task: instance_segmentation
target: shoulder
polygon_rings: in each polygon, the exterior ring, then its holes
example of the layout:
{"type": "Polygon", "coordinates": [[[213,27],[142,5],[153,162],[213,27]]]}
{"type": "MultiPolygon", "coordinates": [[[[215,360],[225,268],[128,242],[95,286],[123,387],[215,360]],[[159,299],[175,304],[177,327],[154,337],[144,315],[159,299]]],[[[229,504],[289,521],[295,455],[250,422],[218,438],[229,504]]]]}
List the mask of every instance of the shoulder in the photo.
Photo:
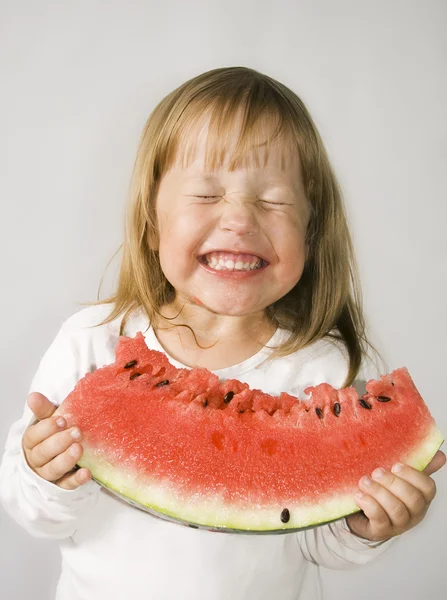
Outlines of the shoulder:
{"type": "MultiPolygon", "coordinates": [[[[308,347],[309,358],[316,365],[330,365],[336,369],[344,370],[344,375],[347,375],[349,368],[349,356],[347,348],[343,340],[335,337],[327,336],[308,347]]],[[[360,368],[358,373],[356,379],[363,380],[375,379],[388,372],[388,365],[382,356],[372,347],[368,345],[367,352],[363,352],[360,368]]]]}
{"type": "MultiPolygon", "coordinates": [[[[289,388],[294,395],[302,395],[304,390],[308,387],[317,385],[321,383],[328,383],[337,389],[342,387],[347,377],[349,369],[349,355],[346,347],[342,340],[330,337],[325,337],[295,352],[284,357],[274,359],[269,370],[283,377],[289,388]]],[[[372,349],[362,359],[362,363],[358,375],[352,385],[363,393],[366,381],[377,378],[387,372],[385,363],[381,359],[372,349]]]]}
{"type": "Polygon", "coordinates": [[[91,326],[97,324],[110,313],[106,309],[111,310],[105,305],[88,307],[77,312],[63,322],[52,341],[40,360],[38,368],[31,383],[30,391],[38,391],[43,394],[55,405],[59,405],[73,388],[78,380],[89,371],[93,370],[100,364],[105,364],[113,354],[110,350],[107,335],[102,327],[97,328],[96,332],[91,326]]]}
{"type": "Polygon", "coordinates": [[[349,357],[345,345],[339,340],[328,337],[326,337],[317,341],[296,353],[295,360],[299,360],[304,377],[303,386],[307,387],[307,381],[312,382],[308,385],[316,385],[320,383],[328,383],[336,388],[341,388],[347,376],[349,368],[349,357]]]}
{"type": "MultiPolygon", "coordinates": [[[[73,314],[64,321],[61,328],[67,333],[76,333],[96,327],[111,314],[113,307],[111,304],[101,304],[99,305],[89,306],[73,314]]],[[[119,327],[119,323],[115,323],[115,326],[119,327]]]]}
{"type": "MultiPolygon", "coordinates": [[[[330,371],[335,377],[335,381],[321,379],[337,388],[341,388],[345,382],[349,369],[349,356],[346,345],[341,339],[327,337],[310,346],[310,351],[313,356],[313,361],[316,361],[314,366],[321,372],[321,368],[329,367],[330,371]]],[[[382,356],[373,348],[373,347],[368,346],[366,352],[363,352],[359,370],[351,386],[355,388],[359,394],[364,394],[366,383],[372,379],[380,379],[380,377],[388,372],[388,365],[382,356]]]]}
{"type": "MultiPolygon", "coordinates": [[[[114,360],[116,344],[120,335],[120,327],[124,315],[122,314],[106,323],[103,322],[112,314],[113,304],[102,304],[87,307],[73,314],[63,322],[58,334],[57,339],[68,348],[84,363],[88,364],[89,371],[114,360]]],[[[139,331],[146,327],[142,312],[138,309],[129,318],[123,334],[132,337],[139,331]]]]}
{"type": "MultiPolygon", "coordinates": [[[[111,313],[114,305],[108,304],[89,306],[75,313],[65,320],[41,359],[36,373],[31,384],[30,391],[39,391],[49,398],[55,405],[60,404],[67,395],[74,387],[77,381],[86,374],[114,361],[116,345],[118,340],[122,315],[105,324],[101,324],[111,313]]],[[[134,336],[144,325],[143,321],[135,315],[130,320],[129,331],[125,331],[126,335],[134,336]]]]}
{"type": "Polygon", "coordinates": [[[106,324],[101,324],[110,314],[112,310],[112,305],[105,305],[96,305],[85,308],[73,314],[64,321],[56,337],[60,342],[69,346],[72,352],[77,354],[87,352],[91,354],[91,349],[102,346],[106,347],[110,344],[114,347],[119,336],[119,329],[120,323],[118,318],[106,324]]]}
{"type": "MultiPolygon", "coordinates": [[[[68,335],[84,337],[113,337],[118,338],[122,321],[124,314],[121,314],[106,323],[103,322],[109,318],[113,310],[113,304],[100,304],[87,307],[73,314],[63,322],[61,329],[68,335]]],[[[132,337],[142,328],[147,327],[148,323],[143,317],[143,313],[141,309],[137,309],[130,315],[123,334],[132,337]]]]}
{"type": "MultiPolygon", "coordinates": [[[[264,389],[267,393],[271,393],[270,389],[280,389],[301,398],[306,388],[325,382],[336,388],[342,387],[347,375],[349,366],[348,356],[343,344],[330,338],[324,338],[283,357],[277,357],[273,356],[260,365],[257,369],[263,372],[264,377],[263,386],[269,389],[264,389]]],[[[287,339],[288,333],[283,331],[276,339],[280,345],[287,339]]]]}
{"type": "Polygon", "coordinates": [[[370,379],[380,379],[381,376],[390,372],[389,365],[384,357],[371,347],[369,347],[367,354],[363,355],[362,363],[359,372],[353,385],[359,393],[364,393],[366,384],[370,379]]]}

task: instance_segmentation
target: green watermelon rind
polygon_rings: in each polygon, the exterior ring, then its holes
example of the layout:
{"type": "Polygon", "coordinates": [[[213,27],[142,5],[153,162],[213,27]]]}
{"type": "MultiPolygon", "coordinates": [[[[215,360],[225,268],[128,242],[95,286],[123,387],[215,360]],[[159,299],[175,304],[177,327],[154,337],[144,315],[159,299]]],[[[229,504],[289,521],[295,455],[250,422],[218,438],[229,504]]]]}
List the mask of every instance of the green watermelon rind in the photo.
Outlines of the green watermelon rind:
{"type": "MultiPolygon", "coordinates": [[[[320,504],[277,506],[252,506],[245,508],[226,502],[219,495],[207,496],[198,493],[196,499],[182,497],[171,482],[150,481],[122,467],[114,466],[99,455],[97,450],[91,450],[85,445],[83,456],[77,465],[90,469],[93,478],[101,485],[141,508],[155,513],[162,518],[186,524],[192,524],[208,529],[260,533],[289,532],[316,526],[337,520],[360,510],[354,500],[355,489],[343,494],[338,494],[324,501],[320,504]],[[283,508],[289,508],[290,520],[286,523],[281,523],[280,516],[283,508]]],[[[405,457],[400,458],[402,462],[422,472],[445,440],[436,425],[432,425],[426,437],[405,457]]]]}

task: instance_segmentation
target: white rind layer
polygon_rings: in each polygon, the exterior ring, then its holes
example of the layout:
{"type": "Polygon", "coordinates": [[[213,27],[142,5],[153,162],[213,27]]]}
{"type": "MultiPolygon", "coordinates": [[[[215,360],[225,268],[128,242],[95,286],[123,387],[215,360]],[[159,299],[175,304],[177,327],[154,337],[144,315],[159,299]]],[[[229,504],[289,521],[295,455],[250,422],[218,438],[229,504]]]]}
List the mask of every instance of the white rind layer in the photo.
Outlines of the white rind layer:
{"type": "MultiPolygon", "coordinates": [[[[332,521],[360,510],[354,500],[355,488],[343,494],[339,494],[317,504],[295,504],[291,502],[286,506],[273,506],[255,505],[248,508],[225,502],[223,496],[218,494],[208,495],[198,493],[196,496],[184,498],[171,482],[149,479],[122,467],[113,466],[92,449],[85,448],[78,466],[90,468],[93,476],[99,483],[141,506],[176,520],[196,524],[204,527],[246,531],[258,531],[262,532],[295,529],[299,529],[332,521]],[[284,507],[289,510],[290,520],[283,524],[280,517],[284,507]]],[[[411,454],[400,459],[406,464],[422,471],[433,457],[443,442],[443,436],[434,424],[428,434],[411,454]]]]}

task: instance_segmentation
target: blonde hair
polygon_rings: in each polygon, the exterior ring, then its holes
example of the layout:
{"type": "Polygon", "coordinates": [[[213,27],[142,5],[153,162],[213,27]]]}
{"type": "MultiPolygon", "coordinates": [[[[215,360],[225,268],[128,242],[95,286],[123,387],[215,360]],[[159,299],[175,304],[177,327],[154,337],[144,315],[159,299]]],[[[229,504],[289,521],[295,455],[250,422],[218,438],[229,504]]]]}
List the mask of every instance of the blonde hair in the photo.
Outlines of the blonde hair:
{"type": "Polygon", "coordinates": [[[267,161],[269,147],[278,138],[293,144],[299,151],[304,188],[312,211],[307,232],[308,255],[302,276],[293,289],[266,309],[266,315],[271,323],[290,332],[288,340],[273,351],[272,357],[286,356],[323,338],[334,338],[341,341],[349,355],[349,369],[345,385],[351,385],[359,371],[363,356],[371,346],[366,337],[359,278],[340,188],[317,129],[306,107],[299,97],[283,84],[255,70],[244,67],[230,67],[211,70],[189,80],[166,96],[155,108],[147,121],[141,136],[130,185],[122,259],[116,292],[111,297],[88,304],[114,304],[112,312],[100,325],[110,322],[124,313],[120,328],[121,335],[130,314],[142,307],[152,323],[161,308],[173,299],[174,290],[162,272],[158,257],[155,201],[159,182],[176,160],[180,143],[187,139],[187,133],[207,114],[210,120],[206,159],[206,167],[213,169],[223,165],[228,139],[233,134],[236,120],[242,115],[239,137],[228,169],[233,170],[242,165],[249,149],[261,142],[265,130],[260,124],[276,122],[276,130],[267,139],[265,150],[267,161]]]}

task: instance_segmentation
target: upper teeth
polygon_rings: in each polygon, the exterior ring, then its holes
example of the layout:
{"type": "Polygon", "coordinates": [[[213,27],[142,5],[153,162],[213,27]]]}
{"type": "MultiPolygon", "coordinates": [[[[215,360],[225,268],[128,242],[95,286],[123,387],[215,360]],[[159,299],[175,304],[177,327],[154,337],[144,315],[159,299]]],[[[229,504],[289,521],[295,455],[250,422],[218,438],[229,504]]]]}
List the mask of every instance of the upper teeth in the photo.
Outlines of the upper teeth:
{"type": "Polygon", "coordinates": [[[216,270],[220,270],[224,269],[231,270],[253,270],[260,267],[262,263],[262,259],[248,255],[232,255],[228,253],[218,252],[214,252],[204,256],[205,260],[210,267],[216,270]]]}

